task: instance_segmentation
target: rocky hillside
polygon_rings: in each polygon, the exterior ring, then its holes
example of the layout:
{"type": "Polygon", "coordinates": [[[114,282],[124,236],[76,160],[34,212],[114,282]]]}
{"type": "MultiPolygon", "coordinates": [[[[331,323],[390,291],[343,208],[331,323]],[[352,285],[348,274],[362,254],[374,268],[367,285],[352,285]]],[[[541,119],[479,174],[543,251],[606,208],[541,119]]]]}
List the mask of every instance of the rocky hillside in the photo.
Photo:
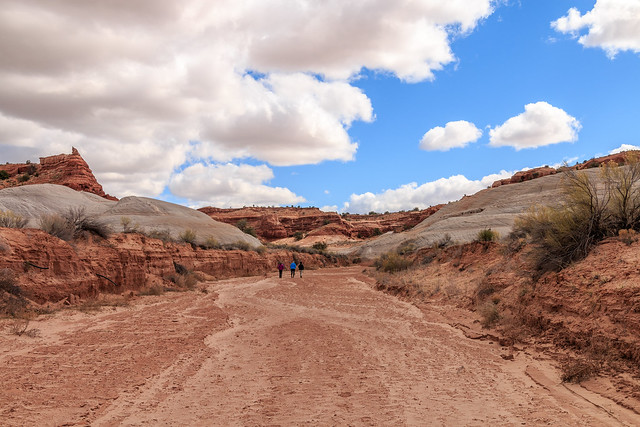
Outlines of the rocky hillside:
{"type": "Polygon", "coordinates": [[[68,187],[77,191],[92,193],[109,200],[117,200],[116,198],[105,193],[102,187],[97,181],[91,170],[76,148],[72,148],[72,154],[62,154],[46,157],[41,157],[39,163],[10,164],[0,165],[0,189],[33,184],[56,184],[68,187]]]}
{"type": "Polygon", "coordinates": [[[439,205],[424,210],[366,215],[346,214],[340,215],[335,212],[324,212],[315,207],[307,208],[279,207],[272,208],[262,207],[247,207],[239,209],[222,209],[211,207],[198,209],[217,221],[235,225],[242,223],[254,230],[257,236],[262,240],[271,242],[296,236],[340,236],[353,239],[367,239],[390,231],[399,232],[412,228],[437,211],[443,205],[439,205]]]}

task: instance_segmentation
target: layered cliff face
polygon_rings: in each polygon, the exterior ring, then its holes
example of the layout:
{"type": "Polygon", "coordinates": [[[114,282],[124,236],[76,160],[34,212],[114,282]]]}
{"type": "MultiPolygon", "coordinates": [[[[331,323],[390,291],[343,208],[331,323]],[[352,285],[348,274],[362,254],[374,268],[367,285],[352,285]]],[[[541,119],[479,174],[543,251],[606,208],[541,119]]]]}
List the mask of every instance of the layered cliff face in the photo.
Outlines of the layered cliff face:
{"type": "Polygon", "coordinates": [[[18,284],[28,298],[40,303],[60,300],[71,295],[83,298],[93,296],[101,292],[119,293],[129,290],[136,290],[155,285],[168,283],[169,278],[176,274],[176,263],[190,270],[202,272],[214,278],[225,278],[260,275],[269,272],[276,274],[277,262],[287,263],[294,259],[301,261],[310,269],[333,265],[339,260],[331,261],[324,256],[284,251],[258,253],[254,251],[225,250],[205,250],[186,244],[166,242],[139,234],[116,234],[106,240],[91,237],[68,243],[37,229],[18,229],[0,228],[0,269],[8,268],[15,274],[18,284]]]}
{"type": "Polygon", "coordinates": [[[265,241],[273,241],[293,237],[298,233],[309,236],[342,236],[346,238],[365,239],[390,231],[398,232],[411,228],[437,211],[443,205],[439,205],[423,210],[382,214],[363,215],[349,214],[339,215],[335,212],[324,212],[316,208],[267,208],[253,207],[237,209],[222,209],[211,207],[198,209],[217,221],[235,225],[241,222],[254,229],[258,237],[265,241]]]}
{"type": "Polygon", "coordinates": [[[41,184],[45,183],[62,185],[80,191],[91,193],[110,200],[117,200],[116,198],[105,193],[102,187],[97,181],[90,168],[77,149],[72,148],[72,154],[62,154],[46,157],[41,157],[39,164],[32,163],[0,165],[0,189],[5,188],[33,184],[41,184]]]}

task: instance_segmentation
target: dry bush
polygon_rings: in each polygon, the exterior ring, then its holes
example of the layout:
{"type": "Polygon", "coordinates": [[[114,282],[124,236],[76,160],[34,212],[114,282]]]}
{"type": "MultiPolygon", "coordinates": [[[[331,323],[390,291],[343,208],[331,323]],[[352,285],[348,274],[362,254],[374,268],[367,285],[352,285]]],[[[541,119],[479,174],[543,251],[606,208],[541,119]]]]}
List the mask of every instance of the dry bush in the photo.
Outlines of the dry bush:
{"type": "Polygon", "coordinates": [[[179,237],[182,242],[194,245],[196,240],[196,233],[194,230],[190,229],[185,229],[179,236],[179,237]]]}
{"type": "Polygon", "coordinates": [[[140,227],[138,223],[133,224],[131,218],[126,216],[124,216],[120,218],[120,222],[124,233],[138,233],[140,227]]]}
{"type": "Polygon", "coordinates": [[[599,372],[600,368],[595,362],[589,360],[579,359],[564,362],[561,368],[561,378],[562,382],[579,383],[592,377],[599,372]]]}
{"type": "Polygon", "coordinates": [[[408,269],[413,263],[412,261],[395,252],[389,252],[380,256],[374,263],[375,268],[384,272],[392,273],[408,269]]]}
{"type": "Polygon", "coordinates": [[[28,327],[31,320],[27,317],[22,317],[14,320],[9,326],[9,333],[13,335],[22,336],[26,336],[31,338],[35,338],[40,336],[40,330],[36,328],[29,329],[28,327]]]}
{"type": "Polygon", "coordinates": [[[500,318],[498,307],[496,303],[492,301],[486,301],[478,307],[478,312],[481,317],[481,322],[482,326],[487,328],[493,326],[500,318]]]}
{"type": "Polygon", "coordinates": [[[174,240],[172,236],[171,237],[171,232],[167,229],[154,229],[144,233],[147,237],[160,240],[164,242],[164,243],[173,242],[174,240]]]}
{"type": "Polygon", "coordinates": [[[248,242],[239,240],[233,243],[225,244],[221,247],[226,250],[240,250],[247,251],[251,250],[251,246],[248,242]]]}
{"type": "Polygon", "coordinates": [[[626,166],[622,167],[613,162],[608,163],[602,166],[601,174],[604,179],[606,188],[609,198],[607,207],[609,215],[607,227],[615,230],[628,229],[640,229],[640,156],[636,153],[626,153],[625,158],[625,162],[626,166]]]}
{"type": "Polygon", "coordinates": [[[64,217],[73,228],[73,237],[79,237],[85,232],[107,239],[111,233],[110,227],[104,222],[96,218],[88,216],[84,207],[72,208],[68,210],[64,217]]]}
{"type": "Polygon", "coordinates": [[[21,216],[9,210],[5,211],[0,210],[0,227],[11,228],[23,228],[27,225],[28,219],[21,216]]]}
{"type": "Polygon", "coordinates": [[[10,269],[4,268],[0,270],[0,291],[4,291],[12,295],[17,296],[21,296],[21,288],[17,284],[17,279],[14,272],[10,269]]]}
{"type": "Polygon", "coordinates": [[[73,225],[69,223],[66,219],[59,215],[55,214],[48,215],[42,215],[39,219],[39,225],[42,230],[53,236],[66,241],[72,240],[75,232],[73,225]]]}
{"type": "Polygon", "coordinates": [[[221,246],[217,239],[216,239],[212,236],[208,236],[202,244],[200,244],[200,247],[204,249],[219,249],[222,247],[221,246]]]}
{"type": "Polygon", "coordinates": [[[618,231],[618,239],[627,245],[630,245],[638,240],[638,233],[633,229],[622,229],[618,231]]]}
{"type": "Polygon", "coordinates": [[[416,251],[417,250],[417,246],[414,240],[409,240],[402,242],[396,249],[396,253],[399,255],[404,255],[412,253],[416,251]]]}
{"type": "Polygon", "coordinates": [[[266,253],[267,251],[267,250],[266,246],[262,245],[252,248],[256,253],[261,254],[261,255],[266,253]]]}
{"type": "Polygon", "coordinates": [[[148,288],[144,289],[139,292],[139,295],[144,296],[159,296],[164,294],[166,289],[162,286],[156,285],[148,288]]]}
{"type": "Polygon", "coordinates": [[[69,307],[85,313],[91,313],[101,311],[105,307],[109,307],[113,308],[120,307],[128,307],[130,304],[130,297],[127,293],[126,295],[100,295],[95,298],[85,300],[76,305],[69,307]]]}

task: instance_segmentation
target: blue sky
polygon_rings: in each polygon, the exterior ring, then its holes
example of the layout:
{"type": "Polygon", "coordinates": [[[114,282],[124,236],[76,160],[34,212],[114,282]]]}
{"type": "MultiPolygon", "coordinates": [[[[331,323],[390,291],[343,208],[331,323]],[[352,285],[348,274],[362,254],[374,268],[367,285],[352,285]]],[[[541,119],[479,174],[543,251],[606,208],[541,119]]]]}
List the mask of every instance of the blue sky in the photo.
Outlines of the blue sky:
{"type": "Polygon", "coordinates": [[[107,192],[120,197],[131,194],[155,197],[192,206],[297,205],[352,212],[393,211],[457,200],[523,168],[580,161],[629,146],[639,145],[640,45],[640,0],[531,0],[494,2],[486,0],[440,2],[433,0],[385,2],[375,0],[311,2],[297,2],[298,10],[285,0],[265,4],[252,1],[219,2],[220,10],[194,1],[159,3],[147,0],[132,6],[75,4],[9,0],[0,15],[0,44],[0,94],[0,160],[18,162],[70,150],[71,144],[81,151],[107,192]]]}

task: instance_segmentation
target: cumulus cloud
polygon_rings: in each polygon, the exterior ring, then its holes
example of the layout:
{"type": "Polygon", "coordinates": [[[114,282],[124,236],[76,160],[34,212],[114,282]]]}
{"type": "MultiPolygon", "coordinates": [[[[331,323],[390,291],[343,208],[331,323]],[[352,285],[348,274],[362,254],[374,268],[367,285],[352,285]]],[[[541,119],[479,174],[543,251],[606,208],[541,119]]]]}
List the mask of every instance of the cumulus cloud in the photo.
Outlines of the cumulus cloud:
{"type": "Polygon", "coordinates": [[[534,148],[562,142],[575,142],[578,138],[578,133],[581,128],[580,122],[561,109],[544,102],[538,102],[525,105],[525,112],[509,119],[505,123],[490,130],[490,145],[495,147],[502,146],[511,146],[518,150],[526,148],[534,148]]]}
{"type": "Polygon", "coordinates": [[[566,15],[552,22],[551,26],[558,31],[578,38],[578,42],[586,47],[598,47],[604,49],[611,58],[621,51],[627,51],[640,52],[640,0],[597,0],[592,10],[587,12],[583,15],[575,8],[569,9],[566,15]],[[585,34],[580,35],[583,30],[587,30],[585,34]]]}
{"type": "Polygon", "coordinates": [[[264,184],[273,178],[273,171],[266,165],[259,166],[227,164],[205,165],[201,163],[197,163],[186,168],[173,176],[169,184],[170,191],[175,195],[189,200],[192,205],[201,206],[209,205],[222,208],[252,205],[264,206],[297,204],[305,201],[304,197],[298,196],[287,188],[268,186],[264,184]]]}
{"type": "Polygon", "coordinates": [[[386,72],[410,83],[434,78],[434,72],[455,61],[450,45],[451,35],[471,32],[480,21],[492,13],[492,0],[429,0],[295,1],[221,0],[214,2],[192,0],[159,2],[154,0],[93,2],[3,0],[0,17],[0,120],[13,124],[2,130],[0,148],[6,161],[22,161],[36,143],[41,154],[69,151],[71,144],[79,148],[108,192],[158,195],[171,179],[172,173],[189,159],[226,162],[252,158],[275,165],[312,164],[327,160],[352,161],[359,145],[347,133],[353,121],[374,121],[373,107],[367,95],[348,82],[365,68],[386,72]],[[126,178],[131,166],[147,180],[126,178]]]}
{"type": "Polygon", "coordinates": [[[333,212],[337,212],[338,210],[338,206],[336,205],[328,205],[320,208],[321,211],[326,212],[332,213],[333,212]]]}
{"type": "Polygon", "coordinates": [[[638,146],[627,144],[622,144],[621,146],[610,151],[609,154],[615,154],[627,151],[638,150],[640,150],[640,146],[638,146]]]}
{"type": "Polygon", "coordinates": [[[489,186],[495,181],[511,177],[513,172],[504,171],[486,176],[479,180],[470,180],[461,174],[429,182],[419,185],[415,182],[404,185],[396,189],[389,189],[377,194],[369,192],[361,194],[351,194],[349,202],[345,203],[342,211],[353,213],[367,213],[371,211],[378,212],[408,210],[417,207],[423,209],[438,204],[457,200],[464,196],[473,194],[489,186]]]}
{"type": "Polygon", "coordinates": [[[464,147],[470,143],[477,141],[482,135],[482,131],[473,124],[467,121],[466,120],[448,122],[444,128],[439,126],[432,129],[425,133],[420,143],[420,148],[429,151],[447,151],[453,148],[460,148],[464,147]]]}

